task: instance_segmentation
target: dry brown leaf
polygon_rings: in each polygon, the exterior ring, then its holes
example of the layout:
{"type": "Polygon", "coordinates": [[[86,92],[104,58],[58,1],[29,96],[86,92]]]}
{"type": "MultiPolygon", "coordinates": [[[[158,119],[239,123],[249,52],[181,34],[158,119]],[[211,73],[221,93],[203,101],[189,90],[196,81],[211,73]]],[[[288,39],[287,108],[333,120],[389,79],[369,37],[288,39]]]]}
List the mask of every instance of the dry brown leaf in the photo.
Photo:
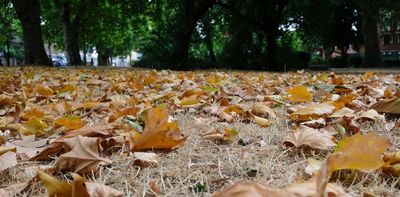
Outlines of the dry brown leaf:
{"type": "Polygon", "coordinates": [[[108,197],[117,197],[124,196],[124,193],[104,185],[98,183],[94,183],[84,182],[84,179],[80,176],[78,174],[72,173],[71,174],[74,179],[73,183],[69,183],[61,181],[50,175],[38,169],[38,175],[42,183],[46,188],[48,192],[48,197],[108,197]]]}
{"type": "Polygon", "coordinates": [[[358,133],[353,136],[345,138],[339,143],[337,148],[332,156],[338,154],[333,161],[332,171],[343,169],[353,169],[360,170],[364,172],[370,172],[377,169],[381,168],[385,164],[382,159],[382,155],[385,150],[391,145],[390,140],[376,135],[371,133],[364,135],[358,133]]]}
{"type": "Polygon", "coordinates": [[[375,104],[371,106],[371,108],[376,110],[377,112],[382,113],[386,113],[395,114],[399,115],[400,113],[400,98],[394,98],[392,99],[380,101],[375,104]]]}
{"type": "Polygon", "coordinates": [[[7,186],[7,187],[0,188],[0,196],[5,197],[12,197],[17,196],[17,194],[21,193],[23,190],[29,186],[29,182],[25,182],[23,183],[19,183],[7,186]]]}
{"type": "MultiPolygon", "coordinates": [[[[94,183],[86,182],[86,188],[88,193],[90,197],[121,197],[125,196],[124,192],[120,191],[105,185],[98,183],[94,183]]],[[[81,197],[79,196],[78,196],[76,197],[81,197]]]]}
{"type": "Polygon", "coordinates": [[[384,115],[380,115],[376,110],[372,109],[369,110],[365,112],[363,112],[356,118],[358,119],[367,120],[380,121],[384,121],[385,119],[384,115]]]}
{"type": "Polygon", "coordinates": [[[222,131],[218,129],[214,129],[208,132],[201,135],[202,139],[204,139],[216,141],[221,141],[219,142],[226,141],[232,141],[238,135],[238,131],[234,129],[230,129],[226,128],[228,129],[224,129],[224,131],[222,131]]]}
{"type": "Polygon", "coordinates": [[[112,161],[99,156],[99,152],[101,148],[99,142],[98,138],[78,136],[77,137],[66,139],[65,140],[66,145],[70,147],[72,150],[64,154],[57,158],[54,165],[56,169],[61,170],[67,170],[78,173],[82,174],[86,174],[91,173],[97,171],[100,164],[105,163],[112,163],[112,161]]]}
{"type": "Polygon", "coordinates": [[[265,197],[269,196],[274,197],[295,197],[295,195],[288,191],[284,189],[276,188],[271,187],[261,183],[255,182],[244,182],[242,183],[237,183],[213,195],[213,197],[265,197]]]}
{"type": "Polygon", "coordinates": [[[17,165],[17,161],[16,154],[17,153],[10,151],[7,152],[0,155],[0,172],[1,172],[9,168],[17,165]]]}
{"type": "Polygon", "coordinates": [[[320,104],[312,105],[308,107],[298,110],[291,114],[291,116],[292,120],[301,121],[308,120],[317,119],[324,115],[327,115],[332,114],[335,108],[331,103],[322,103],[320,104]]]}
{"type": "Polygon", "coordinates": [[[1,148],[0,146],[0,155],[1,155],[10,151],[12,151],[16,152],[16,147],[9,146],[7,147],[2,146],[1,148]]]}
{"type": "Polygon", "coordinates": [[[294,130],[291,135],[288,136],[284,138],[283,143],[284,145],[288,146],[292,146],[299,147],[305,145],[309,146],[313,148],[323,150],[327,150],[337,145],[335,143],[332,139],[333,139],[332,135],[326,133],[322,133],[318,130],[301,125],[298,130],[294,130]]]}
{"type": "Polygon", "coordinates": [[[386,172],[396,176],[400,176],[400,151],[397,152],[385,153],[383,159],[385,163],[383,167],[382,167],[384,172],[386,172]]]}
{"type": "Polygon", "coordinates": [[[330,117],[333,118],[340,118],[344,116],[350,117],[354,117],[355,116],[354,112],[355,111],[351,109],[346,107],[344,107],[334,112],[330,117]]]}
{"type": "Polygon", "coordinates": [[[49,160],[51,156],[52,157],[57,156],[62,153],[65,152],[64,146],[65,142],[65,139],[76,137],[80,135],[82,136],[91,137],[97,137],[103,139],[109,138],[114,136],[115,134],[115,130],[120,127],[119,126],[115,124],[108,124],[104,125],[99,125],[91,127],[85,127],[76,130],[70,131],[64,136],[60,138],[59,138],[47,146],[43,150],[29,160],[49,160]]]}
{"type": "Polygon", "coordinates": [[[226,107],[221,108],[218,112],[218,117],[219,115],[220,119],[224,120],[228,122],[232,122],[233,121],[235,117],[242,117],[244,112],[241,108],[235,105],[231,105],[226,107]]]}
{"type": "Polygon", "coordinates": [[[253,114],[257,116],[262,116],[269,115],[267,116],[273,119],[277,118],[276,117],[276,115],[274,111],[270,108],[264,104],[260,103],[257,103],[252,106],[252,112],[251,110],[252,114],[253,114]]]}
{"type": "Polygon", "coordinates": [[[47,144],[47,143],[49,139],[47,138],[42,139],[38,140],[35,140],[35,136],[34,135],[31,135],[27,136],[22,136],[22,140],[16,140],[11,142],[11,145],[16,147],[16,151],[19,157],[26,158],[28,159],[31,158],[44,148],[43,147],[47,144]]]}
{"type": "Polygon", "coordinates": [[[176,122],[171,123],[167,121],[169,116],[167,110],[162,110],[158,108],[154,108],[149,110],[145,121],[145,127],[143,132],[133,146],[133,150],[158,149],[169,149],[173,148],[182,143],[187,139],[180,131],[176,122]]]}
{"type": "Polygon", "coordinates": [[[143,168],[146,167],[157,167],[158,165],[158,158],[156,154],[155,153],[141,152],[135,152],[133,153],[134,157],[134,163],[135,165],[143,168]]]}
{"type": "MultiPolygon", "coordinates": [[[[302,183],[297,183],[289,185],[286,189],[288,192],[292,193],[293,196],[300,197],[317,197],[315,196],[323,197],[323,195],[318,195],[316,191],[317,187],[315,182],[306,182],[302,183]]],[[[332,183],[327,183],[326,189],[327,195],[324,196],[329,197],[350,197],[350,195],[346,194],[345,190],[341,187],[336,184],[332,183]]]]}
{"type": "Polygon", "coordinates": [[[312,175],[319,171],[320,170],[322,165],[323,165],[323,161],[317,160],[312,158],[308,158],[310,159],[307,159],[307,165],[305,169],[305,173],[311,175],[312,175]]]}

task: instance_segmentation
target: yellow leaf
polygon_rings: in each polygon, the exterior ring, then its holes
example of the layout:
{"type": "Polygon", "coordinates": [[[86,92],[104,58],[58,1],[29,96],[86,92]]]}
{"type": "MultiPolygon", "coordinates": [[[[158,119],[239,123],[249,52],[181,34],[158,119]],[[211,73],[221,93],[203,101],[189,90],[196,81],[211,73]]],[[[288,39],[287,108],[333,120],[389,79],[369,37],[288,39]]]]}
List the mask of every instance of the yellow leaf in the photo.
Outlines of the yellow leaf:
{"type": "Polygon", "coordinates": [[[72,185],[63,181],[61,181],[50,175],[40,170],[37,171],[38,175],[42,183],[46,188],[48,191],[48,196],[51,197],[71,197],[72,195],[72,185]]]}
{"type": "Polygon", "coordinates": [[[60,93],[67,92],[72,92],[76,90],[75,86],[70,84],[66,84],[68,85],[64,85],[62,89],[61,88],[60,93]]]}
{"type": "Polygon", "coordinates": [[[343,169],[353,169],[360,170],[366,172],[370,172],[377,169],[381,168],[385,164],[382,159],[382,155],[385,150],[391,145],[390,140],[376,135],[371,133],[364,135],[358,133],[353,136],[343,139],[339,144],[333,155],[337,155],[332,164],[332,171],[343,169]]]}
{"type": "Polygon", "coordinates": [[[34,135],[38,136],[45,135],[44,129],[45,129],[49,126],[41,120],[35,117],[34,117],[29,120],[21,124],[20,131],[21,134],[24,135],[34,135]]]}
{"type": "Polygon", "coordinates": [[[26,120],[28,120],[34,117],[38,118],[39,119],[43,119],[43,118],[45,115],[45,113],[40,110],[36,108],[34,108],[25,112],[24,113],[21,117],[21,119],[26,120]]]}
{"type": "Polygon", "coordinates": [[[77,116],[71,115],[67,115],[69,116],[65,116],[57,118],[54,123],[57,125],[62,126],[64,126],[69,129],[78,129],[82,128],[85,124],[85,122],[81,120],[81,118],[77,116]]]}
{"type": "Polygon", "coordinates": [[[197,95],[192,95],[190,96],[185,98],[180,101],[179,104],[180,105],[183,107],[195,107],[199,106],[200,102],[200,101],[197,97],[197,95]]]}
{"type": "Polygon", "coordinates": [[[41,96],[46,96],[44,97],[52,96],[54,92],[53,91],[52,89],[46,86],[41,85],[37,85],[39,86],[36,86],[35,92],[41,96]]]}
{"type": "Polygon", "coordinates": [[[311,93],[309,92],[305,86],[297,86],[287,90],[287,93],[291,96],[288,98],[292,101],[299,102],[311,102],[313,98],[311,93]]]}

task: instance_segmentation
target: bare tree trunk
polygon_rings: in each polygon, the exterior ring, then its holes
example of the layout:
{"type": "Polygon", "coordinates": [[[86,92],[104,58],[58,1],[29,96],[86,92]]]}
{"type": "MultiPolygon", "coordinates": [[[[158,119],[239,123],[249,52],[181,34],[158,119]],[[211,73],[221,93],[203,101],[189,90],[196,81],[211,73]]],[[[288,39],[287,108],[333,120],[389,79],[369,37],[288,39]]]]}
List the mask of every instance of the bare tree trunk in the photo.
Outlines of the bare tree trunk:
{"type": "Polygon", "coordinates": [[[280,70],[280,66],[278,65],[277,56],[277,40],[278,34],[277,29],[275,30],[271,29],[267,34],[267,69],[271,71],[278,71],[280,70]]]}
{"type": "Polygon", "coordinates": [[[277,47],[278,49],[277,41],[279,34],[279,25],[284,13],[284,11],[289,1],[290,0],[275,0],[270,2],[267,15],[266,16],[264,27],[264,33],[266,34],[267,44],[267,56],[266,54],[267,60],[267,69],[273,71],[278,71],[283,69],[278,65],[277,54],[277,47]]]}
{"type": "Polygon", "coordinates": [[[110,65],[109,56],[108,50],[99,50],[98,53],[98,66],[105,66],[110,65]]]}
{"type": "Polygon", "coordinates": [[[88,4],[87,0],[80,0],[78,4],[78,9],[74,19],[71,19],[71,0],[55,0],[56,2],[57,11],[62,23],[64,38],[65,51],[67,52],[67,57],[70,65],[81,65],[82,62],[79,51],[78,35],[78,29],[80,26],[83,16],[87,10],[88,4]]]}
{"type": "Polygon", "coordinates": [[[41,22],[40,17],[40,7],[39,0],[27,0],[23,1],[19,0],[12,0],[15,9],[18,17],[21,22],[23,30],[24,51],[25,55],[25,64],[42,65],[51,66],[52,64],[47,55],[44,48],[44,44],[42,36],[41,28],[40,23],[41,22]]]}
{"type": "Polygon", "coordinates": [[[364,58],[362,64],[365,67],[380,67],[384,65],[380,52],[378,31],[377,24],[378,26],[379,7],[373,6],[366,2],[361,4],[362,20],[362,30],[365,48],[365,53],[364,58]]]}
{"type": "Polygon", "coordinates": [[[399,14],[397,10],[395,11],[393,11],[391,18],[391,36],[393,40],[393,44],[396,45],[400,44],[399,41],[397,33],[398,20],[399,18],[398,19],[399,14]]]}
{"type": "Polygon", "coordinates": [[[180,28],[177,35],[175,51],[173,53],[173,68],[178,69],[185,70],[189,69],[188,62],[190,40],[195,28],[198,21],[202,18],[209,8],[211,8],[216,1],[217,0],[199,0],[195,1],[191,0],[184,0],[184,4],[183,6],[184,12],[180,28]]]}
{"type": "Polygon", "coordinates": [[[209,52],[210,60],[211,63],[214,67],[216,64],[216,59],[213,47],[212,34],[212,29],[210,19],[208,16],[206,16],[203,21],[203,24],[205,36],[205,42],[209,52]]]}

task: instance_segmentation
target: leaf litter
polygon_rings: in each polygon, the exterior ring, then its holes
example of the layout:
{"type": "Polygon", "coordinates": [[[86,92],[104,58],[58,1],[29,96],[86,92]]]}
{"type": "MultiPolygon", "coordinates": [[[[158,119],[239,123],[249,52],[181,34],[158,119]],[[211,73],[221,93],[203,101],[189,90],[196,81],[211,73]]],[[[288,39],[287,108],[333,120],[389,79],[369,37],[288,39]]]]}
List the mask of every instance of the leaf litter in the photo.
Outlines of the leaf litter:
{"type": "Polygon", "coordinates": [[[0,154],[2,170],[0,193],[10,197],[18,193],[33,196],[41,195],[58,196],[149,196],[153,195],[178,196],[233,196],[237,195],[262,196],[357,196],[370,193],[380,196],[394,196],[399,194],[399,183],[395,180],[400,173],[398,147],[398,122],[393,118],[398,114],[396,86],[400,84],[400,77],[393,75],[383,75],[370,72],[364,75],[337,75],[333,73],[318,73],[296,72],[284,73],[196,71],[184,72],[124,69],[65,69],[24,67],[20,68],[6,68],[0,71],[0,154]],[[32,170],[39,175],[32,177],[32,170]]]}

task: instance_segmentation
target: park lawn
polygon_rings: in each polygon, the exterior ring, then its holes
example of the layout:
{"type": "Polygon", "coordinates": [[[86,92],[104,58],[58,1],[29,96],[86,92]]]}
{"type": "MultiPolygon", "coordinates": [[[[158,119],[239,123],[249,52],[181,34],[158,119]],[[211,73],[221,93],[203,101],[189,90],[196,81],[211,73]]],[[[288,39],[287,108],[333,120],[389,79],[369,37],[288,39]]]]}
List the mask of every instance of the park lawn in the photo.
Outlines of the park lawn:
{"type": "MultiPolygon", "coordinates": [[[[226,71],[176,71],[162,70],[62,68],[36,67],[19,67],[15,68],[0,68],[0,112],[1,147],[17,147],[14,156],[17,162],[0,171],[0,185],[21,188],[20,196],[44,196],[48,191],[35,173],[40,169],[60,180],[72,182],[69,171],[74,171],[84,177],[85,182],[94,182],[103,184],[122,192],[127,196],[209,196],[235,183],[243,181],[258,181],[272,187],[285,188],[291,184],[308,182],[312,175],[305,172],[309,159],[325,160],[334,151],[335,147],[326,143],[316,147],[306,139],[299,140],[304,144],[283,143],[293,131],[303,132],[300,124],[311,119],[320,119],[318,123],[312,122],[305,126],[322,132],[329,127],[336,132],[327,139],[315,139],[335,144],[356,133],[370,134],[388,140],[391,144],[385,152],[398,152],[399,130],[396,120],[397,111],[390,111],[393,115],[382,116],[374,113],[362,114],[373,108],[374,103],[395,99],[400,78],[396,75],[387,75],[368,72],[364,74],[345,74],[298,72],[281,73],[226,71]],[[92,128],[97,128],[85,137],[98,140],[96,149],[83,144],[81,149],[96,150],[93,161],[100,166],[78,166],[82,164],[78,153],[71,158],[60,158],[72,149],[63,144],[59,153],[51,156],[42,150],[54,150],[49,147],[54,141],[77,131],[84,135],[92,128]],[[305,107],[318,105],[326,102],[333,107],[325,113],[307,113],[300,117],[292,115],[305,107]],[[347,114],[352,122],[346,123],[330,115],[345,107],[354,111],[347,114]],[[155,164],[138,159],[133,152],[153,152],[157,155],[155,164]],[[145,132],[155,132],[145,143],[152,148],[139,147],[138,142],[145,132]],[[21,136],[35,135],[34,142],[21,141],[21,136]],[[209,140],[203,135],[208,132],[213,132],[209,140]],[[17,183],[27,183],[22,189],[17,183]],[[180,129],[172,128],[175,121],[180,129]],[[37,161],[37,154],[44,157],[37,161]]],[[[350,195],[359,196],[366,193],[378,196],[395,196],[400,194],[397,176],[382,169],[383,163],[368,173],[359,166],[350,169],[334,170],[329,180],[350,195]]],[[[370,154],[367,147],[364,153],[370,154]]]]}

